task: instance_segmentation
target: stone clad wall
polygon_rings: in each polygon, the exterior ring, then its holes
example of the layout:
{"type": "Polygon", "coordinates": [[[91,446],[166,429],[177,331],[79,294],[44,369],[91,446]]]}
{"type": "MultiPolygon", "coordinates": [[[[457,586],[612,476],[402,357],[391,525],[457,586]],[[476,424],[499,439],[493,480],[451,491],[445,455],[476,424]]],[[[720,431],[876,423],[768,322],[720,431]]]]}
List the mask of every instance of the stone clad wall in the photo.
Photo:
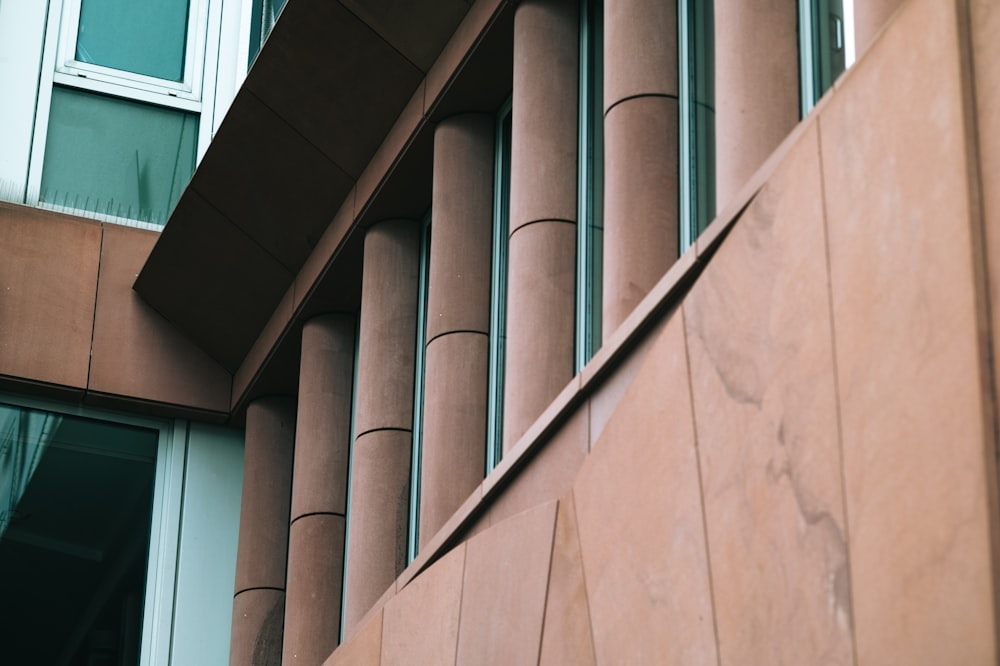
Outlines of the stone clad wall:
{"type": "MultiPolygon", "coordinates": [[[[552,478],[511,511],[479,522],[462,542],[376,607],[326,664],[348,663],[985,664],[997,662],[995,398],[992,392],[990,281],[1000,259],[985,242],[995,231],[989,205],[1000,186],[980,175],[997,146],[971,144],[977,102],[981,135],[1000,81],[976,67],[975,95],[969,74],[968,3],[949,0],[910,0],[859,63],[809,117],[783,161],[741,215],[696,282],[664,319],[624,373],[627,387],[595,428],[596,394],[565,422],[550,444],[566,451],[559,438],[595,442],[562,477],[552,478]]],[[[1000,36],[980,2],[971,28],[977,56],[1000,36]]],[[[508,488],[515,496],[537,475],[548,475],[543,451],[508,488]]]]}
{"type": "Polygon", "coordinates": [[[132,290],[132,283],[160,234],[151,231],[91,221],[17,205],[0,203],[0,246],[4,254],[0,266],[0,388],[113,407],[135,408],[136,403],[165,414],[220,421],[228,417],[232,375],[170,325],[132,290]]]}

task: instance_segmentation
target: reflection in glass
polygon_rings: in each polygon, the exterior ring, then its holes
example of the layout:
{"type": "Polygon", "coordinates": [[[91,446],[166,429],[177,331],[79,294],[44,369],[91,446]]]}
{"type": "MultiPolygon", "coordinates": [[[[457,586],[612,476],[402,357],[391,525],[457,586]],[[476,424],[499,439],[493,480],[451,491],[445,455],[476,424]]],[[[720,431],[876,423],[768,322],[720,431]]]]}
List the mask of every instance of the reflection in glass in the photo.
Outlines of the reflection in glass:
{"type": "Polygon", "coordinates": [[[156,431],[0,404],[0,488],[4,530],[0,539],[0,617],[4,631],[4,664],[112,664],[127,666],[139,664],[143,605],[158,436],[156,431]]]}
{"type": "Polygon", "coordinates": [[[198,118],[193,114],[56,86],[53,90],[41,185],[40,202],[162,225],[193,173],[196,155],[198,118]]]}
{"type": "Polygon", "coordinates": [[[79,61],[172,81],[182,81],[184,72],[189,8],[189,0],[161,0],[138,2],[134,0],[81,0],[81,6],[75,57],[79,61]]]}

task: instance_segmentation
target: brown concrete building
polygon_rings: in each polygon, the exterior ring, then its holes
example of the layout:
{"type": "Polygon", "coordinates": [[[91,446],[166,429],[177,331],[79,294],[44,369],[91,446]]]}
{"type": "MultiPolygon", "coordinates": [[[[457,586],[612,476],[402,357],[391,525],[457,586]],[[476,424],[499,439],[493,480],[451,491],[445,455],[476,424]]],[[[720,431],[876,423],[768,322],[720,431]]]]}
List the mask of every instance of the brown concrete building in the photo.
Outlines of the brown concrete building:
{"type": "MultiPolygon", "coordinates": [[[[249,664],[994,664],[998,662],[997,331],[1000,264],[1000,6],[992,0],[737,1],[733,0],[420,0],[412,2],[289,0],[227,112],[197,107],[214,135],[162,230],[123,227],[113,214],[25,188],[8,197],[37,205],[0,204],[0,391],[0,443],[42,463],[20,463],[0,530],[0,577],[36,558],[43,579],[52,556],[97,563],[52,648],[52,664],[110,654],[134,664],[249,664]],[[92,458],[82,470],[115,490],[90,512],[150,504],[152,513],[116,518],[135,527],[92,543],[97,527],[46,533],[27,515],[63,516],[31,488],[48,474],[46,454],[99,450],[106,459],[147,464],[150,479],[134,489],[92,458]]],[[[41,615],[55,602],[29,600],[32,584],[0,579],[0,594],[41,615]]],[[[44,635],[28,620],[17,626],[29,643],[44,635]]],[[[71,87],[57,61],[53,89],[71,87]]],[[[68,575],[43,589],[70,587],[68,575]]]]}

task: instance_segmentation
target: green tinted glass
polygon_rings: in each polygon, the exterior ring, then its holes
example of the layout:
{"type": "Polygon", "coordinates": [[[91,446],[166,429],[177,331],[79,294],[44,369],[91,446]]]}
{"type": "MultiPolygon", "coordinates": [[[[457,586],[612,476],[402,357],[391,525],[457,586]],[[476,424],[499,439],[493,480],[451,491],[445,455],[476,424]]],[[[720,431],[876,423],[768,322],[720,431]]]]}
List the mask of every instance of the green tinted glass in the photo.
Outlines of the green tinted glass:
{"type": "Polygon", "coordinates": [[[53,90],[39,201],[46,203],[153,223],[162,225],[192,175],[195,165],[198,121],[196,115],[55,86],[53,90]]]}
{"type": "Polygon", "coordinates": [[[181,81],[183,77],[189,6],[189,0],[82,0],[75,57],[79,61],[173,81],[181,81]]]}

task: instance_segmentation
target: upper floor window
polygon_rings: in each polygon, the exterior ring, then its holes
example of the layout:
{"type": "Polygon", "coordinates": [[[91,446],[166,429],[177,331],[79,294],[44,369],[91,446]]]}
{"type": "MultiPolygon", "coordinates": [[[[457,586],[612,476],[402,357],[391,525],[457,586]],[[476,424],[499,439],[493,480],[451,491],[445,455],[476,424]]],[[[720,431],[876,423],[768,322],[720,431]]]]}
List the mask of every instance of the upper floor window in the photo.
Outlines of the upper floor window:
{"type": "Polygon", "coordinates": [[[205,151],[248,68],[253,12],[258,11],[256,51],[283,2],[254,0],[158,0],[152,3],[129,0],[54,0],[36,3],[4,3],[0,10],[0,74],[8,95],[0,111],[6,138],[0,150],[0,194],[4,199],[136,226],[158,228],[163,225],[205,151]],[[265,9],[272,17],[263,24],[265,9]]]}

